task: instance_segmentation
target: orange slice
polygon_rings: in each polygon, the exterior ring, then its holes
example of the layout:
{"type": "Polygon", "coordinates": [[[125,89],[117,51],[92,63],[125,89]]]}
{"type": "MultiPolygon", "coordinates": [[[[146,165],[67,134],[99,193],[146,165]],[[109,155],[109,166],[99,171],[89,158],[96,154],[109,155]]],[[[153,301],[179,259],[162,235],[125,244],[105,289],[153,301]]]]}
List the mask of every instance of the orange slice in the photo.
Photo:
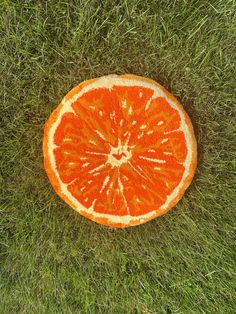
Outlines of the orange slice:
{"type": "Polygon", "coordinates": [[[126,227],[141,224],[165,213],[169,210],[180,200],[193,177],[196,166],[197,156],[196,142],[192,125],[190,119],[182,107],[174,97],[155,81],[134,75],[110,75],[83,82],[69,92],[51,115],[45,126],[43,147],[45,168],[50,181],[58,195],[73,208],[84,216],[99,223],[113,227],[126,227]]]}

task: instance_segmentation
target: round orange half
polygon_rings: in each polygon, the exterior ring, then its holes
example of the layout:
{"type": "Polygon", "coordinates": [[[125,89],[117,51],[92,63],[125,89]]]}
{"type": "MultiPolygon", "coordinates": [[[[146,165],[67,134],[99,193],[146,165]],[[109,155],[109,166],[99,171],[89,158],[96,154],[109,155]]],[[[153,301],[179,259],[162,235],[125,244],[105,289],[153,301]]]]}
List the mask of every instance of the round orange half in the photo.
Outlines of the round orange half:
{"type": "Polygon", "coordinates": [[[193,177],[197,161],[197,153],[196,142],[192,125],[190,119],[182,106],[174,97],[155,81],[134,75],[109,75],[83,82],[70,91],[51,115],[45,126],[43,147],[45,168],[52,185],[59,196],[68,204],[82,215],[98,223],[113,227],[121,228],[141,224],[165,213],[169,210],[180,200],[193,177]]]}

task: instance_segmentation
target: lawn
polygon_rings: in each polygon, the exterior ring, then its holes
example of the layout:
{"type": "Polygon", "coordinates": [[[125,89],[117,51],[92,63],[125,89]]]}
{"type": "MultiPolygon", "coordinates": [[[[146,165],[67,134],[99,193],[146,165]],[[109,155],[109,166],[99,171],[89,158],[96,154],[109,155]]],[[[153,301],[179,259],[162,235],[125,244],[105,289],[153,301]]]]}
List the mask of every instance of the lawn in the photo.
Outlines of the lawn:
{"type": "Polygon", "coordinates": [[[0,221],[1,245],[0,313],[46,313],[102,313],[115,314],[137,313],[148,314],[235,313],[235,248],[234,243],[236,195],[236,157],[235,153],[236,107],[235,61],[236,55],[236,2],[232,0],[197,0],[171,1],[143,0],[65,1],[1,0],[0,5],[0,55],[1,87],[0,91],[1,151],[0,167],[1,213],[0,221]],[[43,126],[53,110],[69,90],[83,80],[104,75],[110,73],[131,73],[149,77],[160,83],[177,97],[191,117],[198,142],[198,168],[192,184],[174,210],[163,216],[143,225],[126,229],[110,229],[87,220],[71,209],[55,193],[44,171],[42,151],[43,126]]]}

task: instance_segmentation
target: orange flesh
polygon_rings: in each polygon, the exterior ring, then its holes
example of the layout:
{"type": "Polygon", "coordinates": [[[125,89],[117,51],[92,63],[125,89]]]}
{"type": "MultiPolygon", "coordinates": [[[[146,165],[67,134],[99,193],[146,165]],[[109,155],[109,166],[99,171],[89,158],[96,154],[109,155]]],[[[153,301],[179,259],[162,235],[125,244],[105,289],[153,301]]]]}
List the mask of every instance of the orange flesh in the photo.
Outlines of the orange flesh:
{"type": "MultiPolygon", "coordinates": [[[[67,185],[68,190],[76,200],[86,208],[93,207],[94,212],[120,216],[130,215],[136,217],[158,210],[165,202],[167,198],[180,182],[185,169],[184,164],[187,154],[187,148],[184,134],[180,129],[180,114],[162,97],[157,97],[150,101],[154,91],[148,87],[132,86],[113,86],[112,89],[104,88],[93,89],[85,93],[72,104],[73,112],[64,113],[54,135],[54,142],[56,146],[53,151],[57,171],[62,182],[67,185]],[[149,109],[145,110],[148,103],[149,109]]],[[[97,222],[116,227],[122,227],[127,225],[110,223],[106,220],[91,218],[97,222]]],[[[191,180],[195,168],[196,156],[191,169],[191,180]]],[[[47,173],[51,177],[51,173],[48,169],[49,163],[45,162],[47,173]]],[[[90,218],[89,214],[81,213],[90,218]]],[[[182,197],[182,190],[178,198],[182,197]]],[[[56,184],[53,185],[57,191],[56,184]]]]}

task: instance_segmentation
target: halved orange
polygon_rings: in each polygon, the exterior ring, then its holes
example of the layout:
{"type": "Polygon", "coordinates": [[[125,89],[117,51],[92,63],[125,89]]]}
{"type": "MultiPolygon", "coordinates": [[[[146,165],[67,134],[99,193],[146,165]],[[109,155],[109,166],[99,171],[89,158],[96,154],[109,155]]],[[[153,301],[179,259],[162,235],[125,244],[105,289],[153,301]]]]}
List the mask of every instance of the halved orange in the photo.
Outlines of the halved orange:
{"type": "Polygon", "coordinates": [[[174,97],[155,81],[134,75],[110,75],[82,82],[69,92],[51,115],[45,126],[43,147],[45,168],[50,181],[58,195],[73,208],[85,217],[104,225],[121,228],[141,224],[165,213],[173,207],[180,199],[193,178],[197,161],[197,153],[196,142],[192,125],[189,117],[182,107],[174,97]]]}

